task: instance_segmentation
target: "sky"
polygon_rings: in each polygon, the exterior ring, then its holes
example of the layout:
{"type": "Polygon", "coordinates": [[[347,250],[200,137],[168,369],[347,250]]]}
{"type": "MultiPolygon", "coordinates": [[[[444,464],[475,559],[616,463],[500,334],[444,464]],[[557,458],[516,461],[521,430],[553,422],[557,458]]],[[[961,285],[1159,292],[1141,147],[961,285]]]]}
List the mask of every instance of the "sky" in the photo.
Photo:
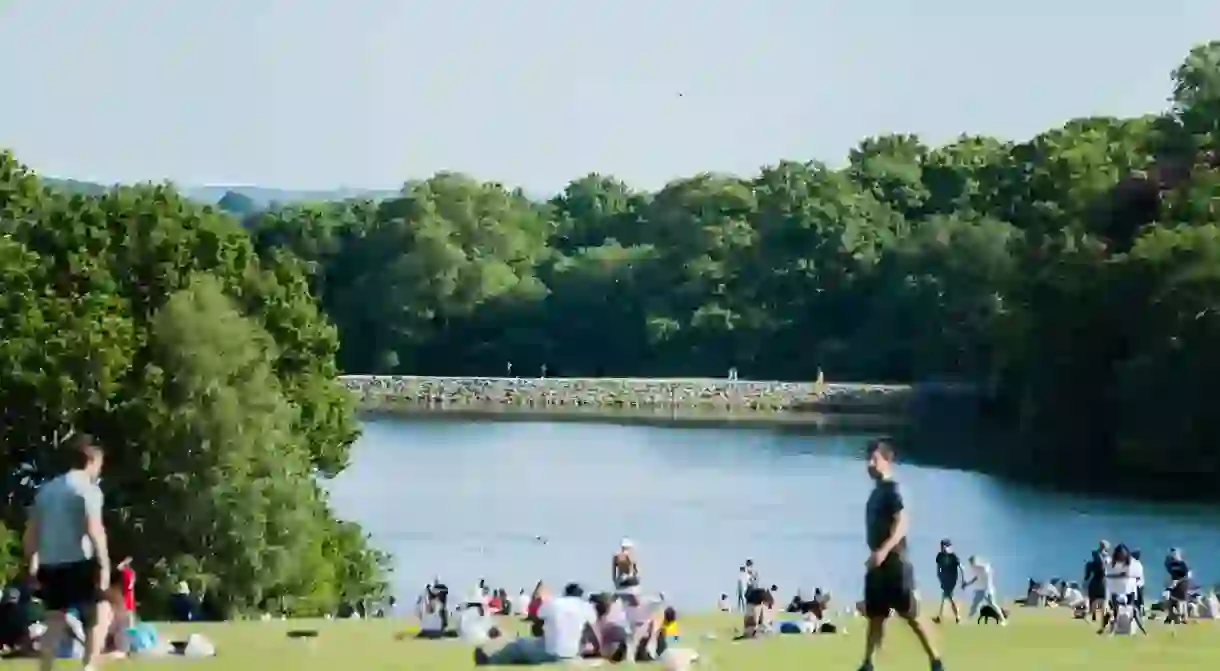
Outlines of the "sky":
{"type": "Polygon", "coordinates": [[[612,174],[640,188],[656,188],[673,178],[710,170],[746,174],[783,159],[842,162],[852,145],[869,135],[908,131],[940,144],[964,132],[1020,139],[1077,116],[1142,114],[1165,108],[1172,71],[1193,45],[1218,36],[1220,3],[1215,0],[1029,0],[1003,3],[974,0],[613,0],[0,0],[0,145],[43,174],[109,183],[169,179],[183,185],[244,184],[286,188],[389,187],[450,169],[534,191],[552,192],[589,171],[612,174]]]}

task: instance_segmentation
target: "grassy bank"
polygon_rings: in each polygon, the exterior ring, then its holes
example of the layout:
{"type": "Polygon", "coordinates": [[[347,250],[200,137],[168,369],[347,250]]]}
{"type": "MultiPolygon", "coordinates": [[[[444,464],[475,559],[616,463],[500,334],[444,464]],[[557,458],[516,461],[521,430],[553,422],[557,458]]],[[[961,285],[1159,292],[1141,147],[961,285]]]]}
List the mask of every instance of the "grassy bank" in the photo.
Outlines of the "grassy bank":
{"type": "MultiPolygon", "coordinates": [[[[1211,621],[1180,628],[1177,633],[1156,625],[1147,639],[1098,637],[1088,624],[1070,620],[1063,611],[1028,613],[1017,611],[1011,627],[966,625],[941,627],[946,666],[950,669],[1001,671],[1077,671],[1081,669],[1203,671],[1220,668],[1220,648],[1214,644],[1220,628],[1211,621]]],[[[128,661],[112,667],[140,671],[187,663],[193,669],[236,671],[367,669],[381,671],[445,671],[473,667],[470,649],[456,641],[435,642],[397,641],[393,637],[403,624],[383,621],[333,621],[325,622],[255,622],[163,628],[168,631],[204,633],[216,643],[220,654],[214,659],[179,662],[170,660],[128,661]],[[305,627],[319,629],[320,635],[313,644],[286,638],[286,631],[305,627]]],[[[729,639],[734,620],[716,616],[689,618],[682,627],[683,643],[699,650],[706,660],[703,667],[723,671],[803,671],[810,669],[852,670],[858,663],[862,640],[861,620],[848,620],[846,634],[827,636],[779,636],[764,640],[733,644],[729,639]]],[[[895,625],[877,667],[883,671],[921,671],[927,668],[912,636],[895,625]]],[[[15,670],[35,669],[32,662],[7,662],[15,670]]]]}

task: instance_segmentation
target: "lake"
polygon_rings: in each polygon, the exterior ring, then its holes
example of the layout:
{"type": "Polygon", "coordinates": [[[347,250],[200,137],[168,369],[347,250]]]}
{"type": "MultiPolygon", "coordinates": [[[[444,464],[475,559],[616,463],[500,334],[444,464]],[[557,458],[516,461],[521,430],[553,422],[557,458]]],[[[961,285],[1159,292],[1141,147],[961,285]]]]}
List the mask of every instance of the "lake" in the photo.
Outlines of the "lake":
{"type": "MultiPolygon", "coordinates": [[[[733,592],[738,567],[748,558],[754,559],[764,583],[778,585],[785,602],[797,588],[822,587],[853,599],[859,594],[866,552],[863,535],[864,504],[871,487],[861,456],[868,434],[799,433],[790,427],[709,428],[636,426],[618,424],[379,418],[366,420],[349,469],[329,485],[339,515],[362,523],[379,546],[395,555],[395,593],[412,600],[435,575],[463,594],[481,578],[513,594],[540,579],[556,584],[577,580],[589,588],[608,588],[610,558],[624,536],[635,541],[645,588],[661,591],[684,608],[710,609],[721,592],[733,592]]],[[[910,539],[921,593],[928,599],[936,593],[933,560],[940,537],[951,537],[961,558],[977,553],[992,561],[1004,599],[1023,595],[1028,577],[1080,579],[1089,551],[1103,538],[1143,549],[1150,588],[1163,585],[1162,559],[1169,546],[1182,547],[1198,578],[1211,582],[1220,574],[1220,507],[1172,505],[1047,493],[977,473],[903,463],[898,473],[913,519],[910,539]]]]}

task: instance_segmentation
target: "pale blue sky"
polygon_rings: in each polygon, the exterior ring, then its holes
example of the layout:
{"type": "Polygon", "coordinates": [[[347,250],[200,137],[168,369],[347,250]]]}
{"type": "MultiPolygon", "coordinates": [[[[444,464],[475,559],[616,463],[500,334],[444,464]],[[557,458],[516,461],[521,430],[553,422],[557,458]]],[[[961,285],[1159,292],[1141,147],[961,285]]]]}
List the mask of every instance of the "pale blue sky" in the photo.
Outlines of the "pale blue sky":
{"type": "Polygon", "coordinates": [[[169,178],[183,184],[250,184],[288,188],[391,187],[445,168],[547,192],[590,170],[614,174],[640,187],[655,187],[674,177],[709,169],[746,173],[783,158],[837,161],[863,135],[913,131],[936,143],[965,131],[1021,138],[1077,115],[1131,115],[1161,109],[1169,92],[1169,74],[1192,44],[1215,37],[1220,26],[1220,0],[1026,0],[1020,3],[977,0],[614,0],[333,0],[0,0],[0,144],[43,173],[109,182],[169,178]]]}

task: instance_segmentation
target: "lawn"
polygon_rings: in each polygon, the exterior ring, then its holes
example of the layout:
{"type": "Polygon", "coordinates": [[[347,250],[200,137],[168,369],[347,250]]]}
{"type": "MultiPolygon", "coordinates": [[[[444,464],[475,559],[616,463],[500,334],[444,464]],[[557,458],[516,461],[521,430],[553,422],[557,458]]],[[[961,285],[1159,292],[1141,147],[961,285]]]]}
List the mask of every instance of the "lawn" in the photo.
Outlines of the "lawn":
{"type": "MultiPolygon", "coordinates": [[[[1213,671],[1220,668],[1220,624],[1203,622],[1176,629],[1153,624],[1150,637],[1113,638],[1096,636],[1088,624],[1067,619],[1063,612],[1041,611],[1035,614],[1018,612],[1010,627],[965,625],[941,627],[946,668],[973,671],[1059,671],[1093,669],[1111,671],[1165,669],[1175,671],[1213,671]]],[[[396,641],[393,634],[402,628],[386,621],[279,622],[275,621],[181,627],[165,625],[162,633],[200,632],[215,641],[220,654],[211,660],[158,660],[114,662],[110,668],[134,671],[166,669],[181,663],[193,670],[260,671],[386,670],[435,671],[474,668],[470,649],[455,641],[434,642],[396,641]],[[321,633],[313,643],[286,638],[287,630],[314,627],[321,633]]],[[[861,650],[862,620],[848,621],[846,634],[823,636],[784,635],[737,644],[727,640],[734,621],[721,617],[699,617],[684,622],[682,644],[696,647],[704,656],[702,668],[730,671],[805,671],[809,669],[856,671],[861,650]]],[[[927,669],[911,633],[897,623],[877,664],[880,671],[914,671],[927,669]]],[[[34,669],[33,662],[9,663],[11,669],[34,669]]],[[[74,663],[63,661],[58,666],[73,669],[74,663]]]]}

